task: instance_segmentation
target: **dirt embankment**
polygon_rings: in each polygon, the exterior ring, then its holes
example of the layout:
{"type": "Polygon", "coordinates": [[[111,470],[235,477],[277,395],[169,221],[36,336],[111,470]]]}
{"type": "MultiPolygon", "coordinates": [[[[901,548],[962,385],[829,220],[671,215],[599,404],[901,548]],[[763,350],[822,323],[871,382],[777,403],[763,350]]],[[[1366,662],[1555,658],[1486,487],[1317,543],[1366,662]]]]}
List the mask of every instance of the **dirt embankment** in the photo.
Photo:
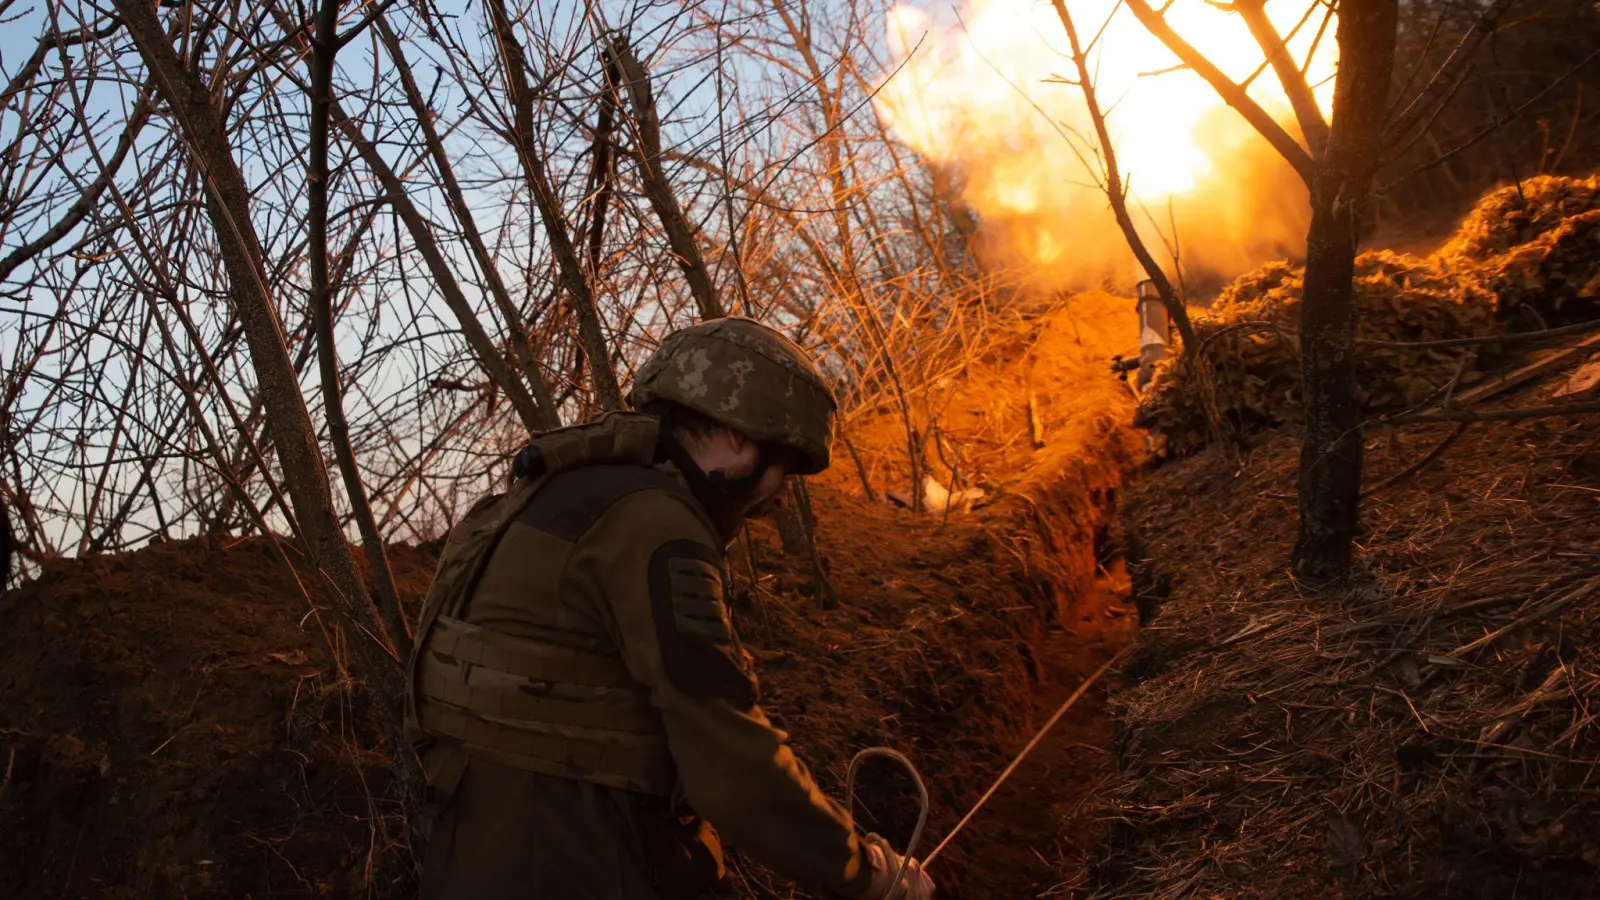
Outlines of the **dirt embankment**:
{"type": "MultiPolygon", "coordinates": [[[[10,897],[128,897],[317,896],[326,891],[356,895],[363,880],[395,881],[384,846],[372,846],[385,832],[387,768],[373,750],[378,732],[360,700],[334,673],[303,596],[260,539],[237,542],[195,541],[153,546],[135,553],[52,563],[37,580],[4,595],[0,650],[0,835],[0,864],[10,897]]],[[[391,550],[401,588],[414,602],[430,575],[427,557],[406,547],[391,550]]]]}
{"type": "MultiPolygon", "coordinates": [[[[340,680],[299,589],[262,539],[190,541],[49,566],[40,578],[4,595],[0,650],[0,859],[8,898],[406,897],[413,883],[380,740],[360,686],[340,680]]],[[[983,506],[944,517],[895,508],[880,499],[892,480],[893,435],[867,419],[854,422],[858,448],[870,466],[877,502],[868,501],[852,468],[814,483],[820,555],[840,602],[822,609],[813,597],[809,562],[783,557],[774,530],[758,525],[730,558],[734,615],[761,668],[766,708],[836,796],[850,755],[869,744],[899,747],[916,759],[933,797],[926,852],[949,828],[1076,681],[1125,643],[1129,629],[1108,534],[1125,470],[1134,464],[1140,446],[1124,427],[1128,398],[1103,371],[1107,340],[1126,332],[1128,303],[1106,299],[1067,314],[1059,310],[1018,321],[938,397],[952,441],[964,441],[968,483],[988,491],[983,506]],[[1062,389],[1091,375],[1099,380],[1087,394],[1062,389]]],[[[1101,690],[1087,698],[1023,772],[942,856],[934,871],[951,897],[1000,898],[1033,895],[1061,882],[1065,857],[1076,857],[1092,826],[1074,805],[1103,769],[1108,735],[1101,690]]],[[[891,769],[869,766],[858,791],[861,824],[904,843],[914,817],[908,784],[891,769]]],[[[426,549],[391,548],[402,592],[413,605],[427,586],[433,562],[426,549]]],[[[733,870],[744,896],[801,897],[804,893],[735,855],[733,870]]]]}
{"type": "MultiPolygon", "coordinates": [[[[1592,417],[1478,424],[1413,477],[1377,488],[1364,503],[1364,532],[1358,540],[1364,573],[1354,588],[1329,596],[1302,589],[1285,570],[1297,522],[1293,489],[1299,437],[1289,431],[1270,434],[1242,461],[1215,450],[1161,467],[1133,486],[1125,512],[1143,557],[1134,568],[1138,601],[1154,618],[1146,624],[1112,707],[1119,724],[1116,772],[1096,794],[1114,834],[1096,858],[1096,897],[1429,898],[1592,897],[1600,888],[1600,795],[1594,787],[1600,757],[1600,472],[1600,434],[1592,417]]],[[[1368,485],[1378,485],[1407,470],[1452,431],[1449,424],[1370,436],[1368,485]]],[[[1550,403],[1551,384],[1517,403],[1550,403]]]]}
{"type": "Polygon", "coordinates": [[[1364,344],[1359,382],[1370,415],[1358,577],[1346,590],[1317,592],[1295,582],[1287,565],[1297,526],[1299,352],[1285,331],[1298,300],[1293,268],[1277,263],[1236,281],[1201,333],[1224,338],[1208,345],[1213,362],[1173,365],[1148,417],[1171,454],[1193,453],[1138,479],[1124,505],[1136,599],[1147,621],[1111,708],[1119,727],[1116,773],[1094,793],[1114,837],[1094,857],[1096,898],[1240,897],[1443,898],[1600,896],[1600,800],[1593,781],[1600,757],[1595,701],[1600,685],[1600,432],[1592,415],[1395,426],[1378,413],[1451,405],[1527,416],[1531,408],[1595,400],[1593,351],[1600,285],[1600,178],[1538,178],[1488,194],[1449,241],[1425,262],[1382,252],[1363,255],[1356,285],[1365,337],[1404,342],[1591,323],[1588,332],[1546,332],[1543,345],[1364,344]],[[1273,335],[1241,338],[1266,321],[1273,335]]]}

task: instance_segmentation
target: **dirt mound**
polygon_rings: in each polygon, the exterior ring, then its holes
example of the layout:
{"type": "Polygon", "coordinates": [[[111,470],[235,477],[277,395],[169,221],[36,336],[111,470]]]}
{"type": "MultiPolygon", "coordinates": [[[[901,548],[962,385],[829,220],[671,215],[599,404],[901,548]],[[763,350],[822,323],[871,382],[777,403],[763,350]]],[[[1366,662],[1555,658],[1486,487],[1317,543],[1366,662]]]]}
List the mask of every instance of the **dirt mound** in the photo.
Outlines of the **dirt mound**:
{"type": "Polygon", "coordinates": [[[1535,329],[1600,319],[1600,174],[1584,178],[1541,176],[1490,192],[1464,220],[1453,238],[1436,253],[1436,259],[1461,271],[1474,273],[1496,293],[1498,314],[1518,328],[1535,329]]]}
{"type": "MultiPolygon", "coordinates": [[[[977,508],[1024,495],[1037,496],[1064,472],[1111,451],[1125,455],[1142,452],[1142,443],[1124,427],[1134,408],[1129,388],[1107,374],[1111,356],[1136,343],[1137,323],[1133,299],[1101,293],[1086,293],[1031,307],[1019,304],[994,315],[986,329],[963,340],[964,355],[948,364],[949,376],[936,379],[910,403],[928,474],[938,485],[984,491],[977,508]]],[[[843,491],[860,494],[863,477],[877,494],[910,491],[906,423],[900,408],[887,403],[847,413],[841,428],[850,449],[864,461],[859,474],[847,458],[820,477],[843,491]]]]}
{"type": "MultiPolygon", "coordinates": [[[[400,880],[386,846],[387,761],[371,752],[379,734],[360,697],[336,674],[302,595],[261,538],[230,544],[203,540],[166,544],[124,555],[61,561],[48,566],[41,577],[3,596],[6,626],[0,633],[0,755],[5,761],[0,790],[0,861],[11,897],[252,897],[355,896],[400,880]]],[[[391,551],[402,590],[416,600],[431,573],[426,556],[403,546],[391,551]]]]}
{"type": "MultiPolygon", "coordinates": [[[[1368,577],[1342,597],[1308,596],[1285,572],[1296,521],[1292,491],[1299,446],[1292,432],[1274,434],[1242,466],[1215,451],[1164,466],[1131,489],[1126,518],[1146,543],[1135,581],[1145,608],[1159,607],[1124,675],[1133,684],[1113,699],[1120,728],[1118,772],[1097,793],[1115,838],[1096,858],[1098,897],[1340,897],[1477,898],[1591,896],[1600,880],[1600,800],[1591,783],[1600,740],[1593,704],[1600,682],[1600,440],[1591,421],[1581,418],[1485,425],[1411,480],[1383,488],[1365,504],[1361,546],[1368,577]]],[[[1369,483],[1378,484],[1437,442],[1447,425],[1371,438],[1369,483]]]]}
{"type": "MultiPolygon", "coordinates": [[[[1140,406],[1139,422],[1164,440],[1164,451],[1180,456],[1210,444],[1219,430],[1234,440],[1259,430],[1302,420],[1298,326],[1304,267],[1276,261],[1238,279],[1222,293],[1208,315],[1195,323],[1201,359],[1175,358],[1164,364],[1140,406]]],[[[1359,315],[1358,337],[1405,342],[1481,336],[1497,333],[1493,296],[1475,275],[1445,270],[1434,262],[1387,251],[1373,251],[1357,258],[1355,285],[1359,315]]],[[[1364,408],[1373,412],[1407,408],[1421,402],[1452,381],[1464,352],[1366,346],[1358,357],[1358,386],[1364,408]]],[[[1469,384],[1483,376],[1471,364],[1477,355],[1468,348],[1460,383],[1469,384]]]]}

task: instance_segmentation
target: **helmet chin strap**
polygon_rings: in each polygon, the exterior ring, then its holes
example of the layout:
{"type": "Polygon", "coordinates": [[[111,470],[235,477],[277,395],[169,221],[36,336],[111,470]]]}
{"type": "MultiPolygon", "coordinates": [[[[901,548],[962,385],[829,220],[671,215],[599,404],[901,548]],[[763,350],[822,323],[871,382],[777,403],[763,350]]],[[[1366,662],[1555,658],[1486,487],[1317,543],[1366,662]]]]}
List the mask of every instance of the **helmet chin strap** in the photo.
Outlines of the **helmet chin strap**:
{"type": "Polygon", "coordinates": [[[699,500],[716,524],[721,535],[727,541],[731,541],[744,523],[744,514],[767,468],[776,461],[771,450],[763,445],[758,456],[754,470],[745,476],[730,477],[723,471],[705,472],[689,452],[675,436],[663,433],[660,438],[659,457],[674,464],[683,475],[691,491],[699,500]]]}
{"type": "Polygon", "coordinates": [[[752,471],[745,476],[731,477],[722,471],[715,471],[707,474],[708,479],[722,488],[729,499],[738,502],[741,509],[748,507],[768,469],[779,461],[779,453],[765,445],[761,445],[752,471]]]}

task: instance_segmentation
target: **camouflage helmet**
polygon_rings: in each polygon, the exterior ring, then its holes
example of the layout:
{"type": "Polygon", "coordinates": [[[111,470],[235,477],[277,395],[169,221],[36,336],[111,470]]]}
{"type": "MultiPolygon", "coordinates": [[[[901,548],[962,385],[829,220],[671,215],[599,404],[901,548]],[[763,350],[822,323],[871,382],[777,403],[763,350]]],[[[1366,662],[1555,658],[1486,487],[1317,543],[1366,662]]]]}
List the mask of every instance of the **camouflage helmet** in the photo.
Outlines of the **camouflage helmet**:
{"type": "Polygon", "coordinates": [[[745,317],[725,317],[706,321],[671,333],[637,375],[629,399],[636,408],[658,398],[686,406],[754,440],[791,449],[801,456],[801,466],[793,474],[814,474],[828,467],[836,401],[816,366],[802,348],[772,328],[745,317]]]}

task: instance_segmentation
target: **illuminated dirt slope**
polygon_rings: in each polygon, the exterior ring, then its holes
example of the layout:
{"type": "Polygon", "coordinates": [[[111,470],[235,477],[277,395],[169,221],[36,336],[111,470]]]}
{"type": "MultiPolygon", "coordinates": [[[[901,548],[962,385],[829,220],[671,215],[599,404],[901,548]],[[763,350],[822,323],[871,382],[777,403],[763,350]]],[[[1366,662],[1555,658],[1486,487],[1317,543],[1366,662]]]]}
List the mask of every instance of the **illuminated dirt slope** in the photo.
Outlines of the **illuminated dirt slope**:
{"type": "MultiPolygon", "coordinates": [[[[1123,424],[1131,417],[1132,394],[1108,372],[1109,357],[1135,328],[1130,299],[1092,295],[1000,328],[929,398],[953,444],[961,446],[961,475],[986,492],[975,511],[944,517],[865,502],[861,478],[847,459],[817,481],[819,543],[841,598],[841,610],[824,612],[803,607],[806,565],[787,563],[776,583],[789,597],[774,642],[753,624],[754,643],[782,647],[787,669],[763,659],[769,696],[801,744],[835,780],[855,748],[883,742],[910,752],[929,784],[934,807],[922,853],[932,848],[1072,689],[1128,641],[1135,626],[1113,538],[1114,511],[1124,478],[1142,455],[1143,441],[1123,424]],[[817,696],[836,706],[817,710],[817,696]]],[[[930,869],[953,897],[1006,898],[1037,895],[1079,875],[1077,859],[1098,834],[1080,801],[1102,772],[1109,735],[1101,684],[1075,709],[930,869]]],[[[876,494],[908,490],[902,419],[887,407],[846,424],[876,494]]],[[[913,821],[904,783],[875,768],[860,793],[878,810],[900,784],[890,825],[864,816],[863,823],[903,844],[913,821]]],[[[948,484],[949,470],[933,462],[932,476],[948,484]]],[[[767,561],[776,553],[774,543],[757,552],[767,561]]]]}
{"type": "MultiPolygon", "coordinates": [[[[377,735],[361,693],[337,682],[299,594],[258,539],[235,543],[192,541],[50,566],[41,578],[5,595],[0,649],[0,829],[7,898],[406,897],[412,883],[377,735]]],[[[942,402],[950,432],[974,447],[968,458],[993,502],[948,520],[866,501],[849,462],[814,486],[820,552],[840,603],[823,610],[813,600],[809,562],[784,558],[771,527],[759,525],[731,560],[733,614],[761,666],[766,707],[836,795],[847,758],[863,745],[886,744],[910,752],[928,781],[934,807],[928,847],[945,832],[1067,690],[1125,642],[1131,624],[1115,582],[1097,567],[1096,536],[1111,574],[1118,568],[1104,540],[1116,494],[1140,443],[1114,423],[1126,419],[1127,392],[1104,369],[1109,347],[1132,327],[1128,301],[1100,300],[1014,323],[946,384],[942,402]],[[1027,413],[1030,382],[1046,443],[1032,446],[1027,413]]],[[[1063,820],[1105,761],[1104,688],[1092,693],[1018,777],[944,854],[934,871],[953,896],[1005,898],[1030,895],[1059,882],[1062,860],[1091,838],[1083,819],[1063,820]]],[[[904,843],[914,813],[894,772],[871,767],[860,786],[862,824],[904,843]]],[[[857,420],[857,447],[882,492],[896,470],[893,436],[857,420]]],[[[393,548],[402,590],[415,603],[432,573],[428,550],[393,548]]],[[[743,859],[732,863],[751,896],[799,896],[743,859]]]]}

